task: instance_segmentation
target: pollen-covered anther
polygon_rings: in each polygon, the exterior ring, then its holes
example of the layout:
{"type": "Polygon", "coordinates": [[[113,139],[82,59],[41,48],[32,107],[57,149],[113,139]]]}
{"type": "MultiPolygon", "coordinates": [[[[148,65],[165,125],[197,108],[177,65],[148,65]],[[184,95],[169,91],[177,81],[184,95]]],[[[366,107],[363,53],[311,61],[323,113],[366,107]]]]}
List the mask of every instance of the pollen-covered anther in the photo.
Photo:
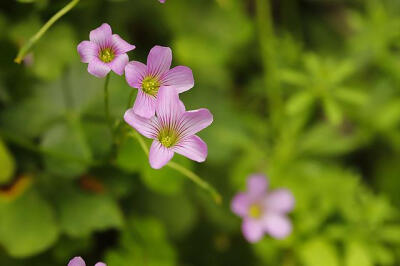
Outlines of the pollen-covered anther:
{"type": "Polygon", "coordinates": [[[114,58],[115,56],[115,52],[110,48],[105,48],[101,50],[100,49],[99,55],[99,59],[104,62],[107,63],[111,62],[114,58]]]}
{"type": "Polygon", "coordinates": [[[144,92],[153,96],[157,95],[158,89],[159,91],[160,84],[157,78],[149,76],[149,77],[144,78],[142,82],[142,89],[144,92]]]}

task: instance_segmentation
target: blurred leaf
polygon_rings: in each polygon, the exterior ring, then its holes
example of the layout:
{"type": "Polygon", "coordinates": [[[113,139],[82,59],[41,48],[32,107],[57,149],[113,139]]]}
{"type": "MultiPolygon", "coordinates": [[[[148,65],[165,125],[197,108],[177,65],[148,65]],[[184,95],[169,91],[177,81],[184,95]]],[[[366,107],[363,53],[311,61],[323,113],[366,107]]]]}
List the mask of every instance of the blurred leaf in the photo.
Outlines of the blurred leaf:
{"type": "Polygon", "coordinates": [[[91,158],[91,153],[81,128],[80,122],[73,118],[68,125],[64,124],[57,124],[53,127],[45,134],[41,143],[41,147],[45,150],[54,154],[58,154],[60,156],[47,155],[45,161],[48,171],[62,176],[73,177],[84,173],[89,165],[91,158]]]}
{"type": "Polygon", "coordinates": [[[334,246],[330,244],[330,243],[323,239],[317,238],[308,241],[301,246],[299,250],[299,254],[302,262],[305,266],[322,266],[320,265],[329,266],[336,266],[340,265],[337,252],[334,246]]]}
{"type": "Polygon", "coordinates": [[[341,123],[343,118],[343,115],[340,107],[334,99],[328,98],[324,98],[323,103],[324,110],[326,114],[328,119],[333,125],[337,125],[341,123]]]}
{"type": "Polygon", "coordinates": [[[49,204],[34,190],[29,190],[13,201],[9,202],[0,202],[0,242],[11,256],[16,257],[25,257],[34,255],[47,249],[54,244],[58,237],[59,231],[53,210],[49,204]]]}
{"type": "Polygon", "coordinates": [[[347,245],[346,250],[345,265],[348,266],[372,266],[374,265],[370,257],[370,253],[369,252],[363,244],[355,242],[351,242],[347,245]]]}
{"type": "Polygon", "coordinates": [[[312,94],[311,94],[307,91],[300,91],[292,96],[288,101],[286,105],[286,109],[289,115],[293,115],[301,113],[307,110],[310,106],[314,100],[314,98],[312,94]]]}
{"type": "Polygon", "coordinates": [[[0,138],[0,184],[6,183],[11,180],[14,174],[15,170],[15,163],[14,159],[10,153],[9,152],[3,141],[0,138]]]}
{"type": "Polygon", "coordinates": [[[172,246],[168,242],[166,238],[166,232],[164,228],[156,219],[148,218],[142,218],[132,217],[124,230],[123,230],[119,248],[108,252],[106,256],[106,261],[108,265],[121,266],[141,265],[154,266],[173,266],[177,265],[177,260],[175,252],[172,246]]]}
{"type": "MultiPolygon", "coordinates": [[[[186,179],[183,175],[172,169],[168,167],[164,167],[160,169],[152,169],[148,162],[142,168],[141,178],[145,185],[150,189],[156,192],[168,195],[175,194],[182,190],[183,181],[186,179]]],[[[191,162],[187,159],[182,156],[176,154],[173,159],[176,162],[190,169],[191,162]]]]}
{"type": "Polygon", "coordinates": [[[123,224],[123,215],[116,201],[106,194],[94,194],[75,191],[73,191],[64,196],[69,199],[60,202],[60,216],[61,228],[69,235],[73,237],[78,237],[87,236],[95,231],[100,231],[112,228],[121,228],[123,224]]]}

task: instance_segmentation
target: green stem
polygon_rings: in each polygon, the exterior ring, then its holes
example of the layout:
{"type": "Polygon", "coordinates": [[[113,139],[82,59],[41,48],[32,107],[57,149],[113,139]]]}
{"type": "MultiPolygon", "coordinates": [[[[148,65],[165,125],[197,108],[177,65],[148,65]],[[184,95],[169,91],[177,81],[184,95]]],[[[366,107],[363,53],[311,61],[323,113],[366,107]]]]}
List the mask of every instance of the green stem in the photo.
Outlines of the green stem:
{"type": "Polygon", "coordinates": [[[274,32],[270,0],[256,0],[256,13],[258,34],[264,71],[264,81],[266,88],[266,96],[268,100],[269,111],[273,122],[280,123],[279,119],[282,102],[281,95],[279,89],[279,81],[276,66],[276,40],[274,32]]]}
{"type": "MultiPolygon", "coordinates": [[[[201,187],[202,188],[210,193],[217,204],[221,204],[222,200],[221,196],[211,185],[206,182],[200,177],[188,169],[181,165],[175,162],[170,161],[167,165],[169,167],[179,172],[201,187]]],[[[149,151],[147,146],[141,135],[138,132],[134,131],[136,132],[129,134],[133,137],[137,139],[142,149],[148,157],[149,151]]]]}
{"type": "Polygon", "coordinates": [[[210,193],[214,199],[217,204],[221,204],[222,200],[222,198],[218,192],[210,185],[193,172],[179,164],[171,161],[166,165],[171,168],[176,170],[182,174],[187,177],[195,183],[210,193]]]}
{"type": "Polygon", "coordinates": [[[107,74],[107,75],[105,79],[104,90],[104,102],[105,114],[108,126],[110,130],[111,135],[114,143],[114,133],[113,126],[110,114],[109,102],[109,98],[108,87],[110,78],[110,74],[107,74]]]}
{"type": "Polygon", "coordinates": [[[13,60],[18,64],[22,62],[27,53],[31,50],[34,45],[43,35],[56,21],[68,12],[76,5],[77,5],[80,0],[72,0],[72,1],[68,3],[65,7],[60,10],[48,20],[36,34],[30,38],[26,44],[20,49],[15,59],[13,60]]]}

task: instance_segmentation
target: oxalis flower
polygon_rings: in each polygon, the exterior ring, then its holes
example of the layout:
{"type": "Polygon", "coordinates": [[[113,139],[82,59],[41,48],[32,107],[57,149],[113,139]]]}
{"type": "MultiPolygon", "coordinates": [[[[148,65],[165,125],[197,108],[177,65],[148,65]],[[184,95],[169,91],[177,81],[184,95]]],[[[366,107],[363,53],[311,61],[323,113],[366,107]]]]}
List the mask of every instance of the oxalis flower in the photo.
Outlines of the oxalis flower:
{"type": "Polygon", "coordinates": [[[206,109],[201,109],[190,111],[185,111],[185,107],[179,99],[177,91],[166,87],[161,87],[158,92],[157,102],[155,111],[156,115],[148,119],[135,114],[134,109],[129,109],[124,116],[125,121],[134,128],[141,134],[148,138],[154,139],[149,152],[149,160],[151,167],[158,169],[162,167],[171,160],[175,152],[195,161],[200,162],[206,161],[207,153],[207,145],[201,138],[195,135],[199,131],[209,126],[213,120],[212,114],[206,109]]]}
{"type": "Polygon", "coordinates": [[[100,78],[105,76],[112,70],[119,75],[123,75],[125,67],[129,60],[127,52],[135,49],[135,46],[130,44],[122,39],[118,34],[112,34],[111,26],[105,23],[99,27],[91,31],[89,36],[91,41],[83,41],[76,47],[83,63],[88,63],[88,72],[93,75],[100,78]]]}
{"type": "Polygon", "coordinates": [[[294,203],[294,198],[291,192],[286,189],[279,189],[269,192],[267,190],[268,182],[264,175],[251,175],[247,181],[247,192],[237,194],[233,199],[231,204],[231,208],[234,213],[243,218],[242,229],[245,238],[250,242],[258,242],[263,236],[266,233],[275,238],[280,239],[285,237],[291,233],[292,227],[291,223],[286,214],[293,209],[294,203]]]}
{"type": "Polygon", "coordinates": [[[170,69],[172,58],[172,53],[171,48],[159,46],[154,46],[147,57],[147,66],[140,62],[134,61],[129,62],[126,66],[125,71],[126,80],[130,86],[138,89],[138,94],[132,110],[138,115],[147,118],[154,116],[156,107],[156,99],[160,88],[164,87],[175,90],[179,93],[189,90],[194,86],[194,81],[191,69],[185,66],[178,66],[170,69]]]}
{"type": "MultiPolygon", "coordinates": [[[[80,257],[74,257],[73,259],[69,261],[68,266],[86,266],[86,264],[84,260],[80,257]]],[[[106,266],[106,264],[102,262],[99,262],[94,265],[96,266],[106,266]]]]}

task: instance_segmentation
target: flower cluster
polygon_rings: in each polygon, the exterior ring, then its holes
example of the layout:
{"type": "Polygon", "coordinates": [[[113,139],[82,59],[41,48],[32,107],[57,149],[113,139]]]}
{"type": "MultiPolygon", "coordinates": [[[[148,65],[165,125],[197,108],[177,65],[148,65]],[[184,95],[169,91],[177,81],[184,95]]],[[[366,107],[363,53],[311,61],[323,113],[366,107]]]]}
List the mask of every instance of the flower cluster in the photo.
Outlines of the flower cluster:
{"type": "Polygon", "coordinates": [[[247,192],[243,192],[236,195],[233,199],[231,204],[231,208],[234,213],[243,218],[242,229],[244,237],[250,242],[258,242],[263,236],[266,233],[277,239],[283,238],[290,234],[292,230],[292,225],[286,214],[292,210],[294,206],[294,198],[291,192],[286,189],[279,189],[269,192],[267,191],[268,185],[267,179],[262,175],[251,175],[247,181],[247,192]]]}
{"type": "MultiPolygon", "coordinates": [[[[80,257],[74,257],[73,259],[69,261],[68,266],[86,266],[86,264],[84,260],[80,257]]],[[[106,264],[102,262],[99,262],[94,265],[96,266],[106,266],[106,264]]]]}
{"type": "Polygon", "coordinates": [[[195,134],[210,125],[213,120],[212,114],[206,109],[200,109],[186,112],[184,104],[179,99],[179,93],[185,92],[194,86],[194,81],[191,69],[185,66],[177,66],[171,69],[172,57],[172,51],[169,47],[156,46],[152,48],[148,56],[146,65],[137,61],[132,61],[128,63],[129,59],[126,53],[136,47],[123,40],[116,34],[112,34],[111,28],[108,24],[104,24],[90,32],[90,41],[83,41],[77,46],[82,62],[88,63],[88,72],[97,77],[104,77],[112,70],[119,75],[125,74],[127,83],[132,87],[138,89],[137,97],[132,108],[126,111],[124,118],[126,122],[144,136],[153,140],[149,154],[150,165],[155,169],[159,169],[169,162],[176,153],[198,162],[204,162],[208,152],[206,143],[195,134]]]}

